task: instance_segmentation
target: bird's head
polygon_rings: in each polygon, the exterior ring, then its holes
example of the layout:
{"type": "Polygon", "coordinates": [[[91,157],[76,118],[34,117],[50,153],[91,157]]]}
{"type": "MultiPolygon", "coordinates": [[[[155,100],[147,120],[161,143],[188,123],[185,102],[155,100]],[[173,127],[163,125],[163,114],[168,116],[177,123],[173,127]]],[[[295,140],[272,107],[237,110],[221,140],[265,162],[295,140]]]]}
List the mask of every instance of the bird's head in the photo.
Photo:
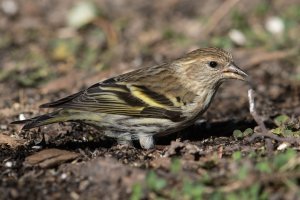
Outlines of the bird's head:
{"type": "Polygon", "coordinates": [[[175,61],[179,64],[180,62],[181,69],[185,74],[188,79],[200,82],[204,84],[219,84],[225,80],[230,79],[236,79],[246,81],[248,76],[245,72],[244,72],[235,64],[231,54],[221,49],[215,48],[202,48],[193,51],[178,59],[175,61]]]}

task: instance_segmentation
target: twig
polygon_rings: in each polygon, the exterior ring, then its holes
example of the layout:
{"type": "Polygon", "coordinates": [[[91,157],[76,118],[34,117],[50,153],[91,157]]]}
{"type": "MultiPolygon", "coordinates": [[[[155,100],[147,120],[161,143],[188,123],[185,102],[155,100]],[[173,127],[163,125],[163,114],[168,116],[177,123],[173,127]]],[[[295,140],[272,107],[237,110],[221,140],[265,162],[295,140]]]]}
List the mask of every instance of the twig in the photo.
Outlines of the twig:
{"type": "Polygon", "coordinates": [[[255,107],[254,97],[253,93],[254,93],[253,89],[249,89],[248,91],[249,105],[250,112],[254,119],[258,125],[260,127],[261,131],[260,133],[255,133],[249,138],[248,139],[249,142],[251,142],[255,139],[259,137],[266,137],[267,149],[267,150],[269,153],[273,151],[273,145],[271,139],[281,142],[287,142],[291,144],[300,144],[300,139],[293,137],[280,137],[270,132],[266,127],[262,119],[257,113],[255,107]]]}
{"type": "Polygon", "coordinates": [[[253,176],[249,176],[246,180],[236,181],[233,182],[219,188],[217,188],[221,191],[226,193],[235,191],[243,188],[247,188],[248,187],[254,183],[257,177],[253,176]]]}
{"type": "Polygon", "coordinates": [[[299,51],[296,49],[290,49],[292,50],[278,51],[272,52],[258,53],[257,56],[252,57],[251,59],[246,62],[245,66],[256,66],[261,63],[264,62],[275,60],[278,60],[283,59],[290,56],[297,55],[295,54],[299,51]]]}
{"type": "MultiPolygon", "coordinates": [[[[300,177],[300,173],[283,172],[281,173],[275,174],[269,175],[271,174],[258,174],[251,176],[249,175],[247,179],[245,180],[240,181],[236,181],[225,186],[219,187],[218,190],[224,192],[231,192],[239,190],[248,187],[254,183],[258,180],[260,181],[260,183],[264,185],[270,183],[278,182],[282,182],[287,179],[287,180],[293,178],[298,178],[300,177]]],[[[215,192],[215,190],[212,191],[215,192]]]]}
{"type": "Polygon", "coordinates": [[[254,97],[254,93],[253,89],[249,89],[248,91],[249,107],[250,112],[254,119],[258,125],[262,130],[262,132],[266,133],[267,132],[268,132],[267,128],[266,128],[264,123],[262,119],[259,116],[256,111],[255,106],[254,97]]]}
{"type": "MultiPolygon", "coordinates": [[[[249,109],[251,114],[258,125],[260,127],[263,134],[268,134],[268,131],[263,121],[259,115],[257,113],[255,107],[254,96],[253,94],[254,92],[252,88],[248,90],[249,105],[249,109]]],[[[266,138],[265,140],[266,144],[266,148],[269,156],[273,154],[273,147],[274,149],[272,142],[270,138],[266,138]]]]}
{"type": "Polygon", "coordinates": [[[212,32],[219,23],[229,12],[240,0],[227,0],[223,2],[212,15],[210,18],[210,20],[207,25],[206,30],[204,35],[207,36],[212,32]]]}
{"type": "Polygon", "coordinates": [[[107,40],[108,45],[110,48],[114,46],[118,43],[118,36],[117,32],[110,22],[107,20],[103,18],[98,18],[98,19],[94,21],[94,24],[102,29],[105,34],[106,34],[107,40]]]}
{"type": "Polygon", "coordinates": [[[280,137],[274,134],[270,133],[254,133],[251,137],[247,139],[250,142],[254,141],[256,138],[261,137],[267,137],[280,142],[286,142],[292,144],[300,144],[300,140],[294,137],[280,137]]]}

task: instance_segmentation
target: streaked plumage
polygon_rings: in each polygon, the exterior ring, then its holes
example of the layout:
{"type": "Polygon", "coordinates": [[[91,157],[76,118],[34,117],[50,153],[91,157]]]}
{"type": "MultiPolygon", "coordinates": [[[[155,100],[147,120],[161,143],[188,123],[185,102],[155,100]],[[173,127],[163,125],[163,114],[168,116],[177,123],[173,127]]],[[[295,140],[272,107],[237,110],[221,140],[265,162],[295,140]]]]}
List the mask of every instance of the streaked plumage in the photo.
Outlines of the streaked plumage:
{"type": "Polygon", "coordinates": [[[158,134],[169,134],[180,130],[194,123],[206,110],[210,104],[218,88],[223,81],[231,78],[244,80],[247,75],[234,64],[231,54],[223,50],[215,48],[202,48],[189,53],[182,57],[166,64],[140,69],[111,78],[93,85],[87,89],[54,102],[41,105],[44,108],[57,108],[54,112],[23,121],[18,121],[13,123],[25,123],[23,129],[28,129],[52,123],[68,121],[80,121],[98,128],[106,135],[121,140],[130,141],[133,139],[138,139],[142,147],[148,149],[154,146],[153,135],[158,134]]]}

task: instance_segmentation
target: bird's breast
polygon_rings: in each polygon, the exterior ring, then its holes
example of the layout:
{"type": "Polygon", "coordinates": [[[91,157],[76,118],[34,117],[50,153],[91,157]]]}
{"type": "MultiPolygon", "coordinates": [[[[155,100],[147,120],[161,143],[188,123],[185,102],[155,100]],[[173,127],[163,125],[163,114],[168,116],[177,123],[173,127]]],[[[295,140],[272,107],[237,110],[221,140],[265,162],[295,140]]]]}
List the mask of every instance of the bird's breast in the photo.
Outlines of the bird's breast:
{"type": "Polygon", "coordinates": [[[196,120],[207,110],[209,106],[212,101],[215,94],[215,90],[201,90],[203,91],[199,91],[197,95],[191,103],[187,104],[185,108],[182,110],[186,110],[184,112],[184,114],[188,121],[193,120],[195,121],[196,120]]]}

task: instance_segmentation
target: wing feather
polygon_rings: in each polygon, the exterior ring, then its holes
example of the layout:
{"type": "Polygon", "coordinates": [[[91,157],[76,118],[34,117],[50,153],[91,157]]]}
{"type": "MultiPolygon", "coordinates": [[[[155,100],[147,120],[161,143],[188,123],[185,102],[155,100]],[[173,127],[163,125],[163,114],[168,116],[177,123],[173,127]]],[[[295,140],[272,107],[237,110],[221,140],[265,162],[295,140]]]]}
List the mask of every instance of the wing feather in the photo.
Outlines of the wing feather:
{"type": "Polygon", "coordinates": [[[96,84],[87,89],[54,102],[41,105],[41,107],[52,107],[59,108],[74,109],[92,112],[98,112],[112,114],[141,117],[158,118],[165,118],[174,121],[179,121],[183,119],[181,110],[179,106],[174,104],[169,98],[150,89],[145,86],[139,85],[134,85],[122,83],[112,83],[114,82],[105,83],[105,82],[96,84]]]}

